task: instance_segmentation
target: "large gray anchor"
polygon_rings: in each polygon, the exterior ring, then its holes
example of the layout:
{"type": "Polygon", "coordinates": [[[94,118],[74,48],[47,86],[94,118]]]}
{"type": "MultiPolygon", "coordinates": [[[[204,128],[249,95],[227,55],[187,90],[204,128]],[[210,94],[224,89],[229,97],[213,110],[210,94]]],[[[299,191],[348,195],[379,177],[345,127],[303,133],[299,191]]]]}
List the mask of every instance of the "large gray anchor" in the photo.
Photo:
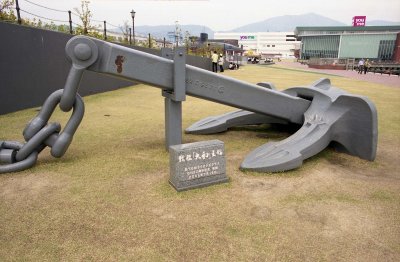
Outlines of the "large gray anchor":
{"type": "Polygon", "coordinates": [[[187,129],[188,133],[205,133],[222,132],[233,126],[268,123],[286,123],[303,124],[299,131],[289,138],[277,143],[268,143],[251,152],[242,163],[241,168],[264,172],[288,170],[300,166],[303,160],[322,151],[332,140],[341,149],[365,159],[371,160],[375,158],[377,142],[377,119],[375,106],[366,98],[348,94],[331,86],[328,79],[319,81],[309,87],[294,87],[281,92],[274,90],[273,84],[263,83],[256,85],[214,73],[186,64],[180,51],[175,52],[173,61],[165,57],[160,57],[96,39],[76,35],[67,42],[66,53],[72,64],[64,89],[55,92],[43,106],[43,112],[29,124],[24,133],[26,144],[4,141],[0,141],[0,162],[8,164],[0,167],[0,173],[17,171],[33,165],[37,158],[37,154],[46,146],[52,147],[51,154],[56,157],[62,156],[71,142],[73,134],[83,117],[83,103],[77,92],[83,72],[87,70],[140,82],[160,88],[165,98],[166,132],[166,146],[180,144],[181,140],[172,134],[181,134],[182,103],[188,95],[239,108],[243,110],[204,120],[199,122],[187,129]],[[52,111],[59,102],[62,111],[67,112],[74,108],[71,121],[62,132],[59,124],[55,123],[47,124],[52,111]]]}
{"type": "MultiPolygon", "coordinates": [[[[377,144],[377,113],[374,104],[364,97],[348,94],[341,90],[331,86],[329,79],[322,79],[307,87],[295,87],[282,91],[286,94],[307,99],[312,101],[310,106],[304,114],[304,122],[301,128],[293,135],[279,142],[269,142],[257,148],[248,154],[241,165],[241,169],[262,172],[276,172],[294,169],[301,166],[304,160],[320,152],[332,142],[337,149],[370,161],[375,160],[377,144]]],[[[239,110],[222,115],[207,118],[195,123],[186,129],[186,133],[201,134],[208,134],[225,131],[230,127],[268,123],[284,123],[285,120],[243,110],[239,110]]]]}

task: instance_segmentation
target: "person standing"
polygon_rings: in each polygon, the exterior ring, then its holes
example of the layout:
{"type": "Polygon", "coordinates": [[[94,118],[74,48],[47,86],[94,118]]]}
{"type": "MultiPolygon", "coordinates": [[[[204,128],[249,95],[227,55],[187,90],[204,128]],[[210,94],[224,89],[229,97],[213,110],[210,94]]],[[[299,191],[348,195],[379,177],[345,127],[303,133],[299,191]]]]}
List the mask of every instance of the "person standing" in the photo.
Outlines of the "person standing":
{"type": "Polygon", "coordinates": [[[219,58],[217,53],[218,52],[214,51],[211,57],[212,63],[212,71],[217,73],[218,71],[218,58],[219,58]]]}
{"type": "Polygon", "coordinates": [[[368,70],[370,66],[370,64],[369,59],[367,59],[364,64],[364,73],[365,75],[368,70]]]}
{"type": "Polygon", "coordinates": [[[362,74],[364,69],[364,59],[363,58],[359,61],[358,66],[358,74],[362,74]]]}
{"type": "Polygon", "coordinates": [[[220,69],[221,74],[223,71],[224,73],[223,63],[224,65],[224,59],[222,54],[220,54],[218,62],[220,69]]]}

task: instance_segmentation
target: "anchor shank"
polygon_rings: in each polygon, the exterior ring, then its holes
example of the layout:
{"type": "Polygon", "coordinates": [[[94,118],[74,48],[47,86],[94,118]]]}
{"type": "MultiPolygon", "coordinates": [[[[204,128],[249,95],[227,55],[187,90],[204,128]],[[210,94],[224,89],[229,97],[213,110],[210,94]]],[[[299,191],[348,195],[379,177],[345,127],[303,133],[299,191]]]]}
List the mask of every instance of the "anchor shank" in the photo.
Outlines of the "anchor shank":
{"type": "MultiPolygon", "coordinates": [[[[310,101],[265,88],[228,77],[192,66],[186,64],[186,93],[189,95],[235,107],[288,120],[293,123],[297,123],[301,124],[303,121],[303,115],[310,105],[310,101]]],[[[168,59],[153,55],[114,44],[92,39],[99,48],[99,59],[87,70],[104,73],[147,84],[167,90],[173,90],[173,61],[168,59]]],[[[72,41],[79,41],[79,38],[72,41]]]]}

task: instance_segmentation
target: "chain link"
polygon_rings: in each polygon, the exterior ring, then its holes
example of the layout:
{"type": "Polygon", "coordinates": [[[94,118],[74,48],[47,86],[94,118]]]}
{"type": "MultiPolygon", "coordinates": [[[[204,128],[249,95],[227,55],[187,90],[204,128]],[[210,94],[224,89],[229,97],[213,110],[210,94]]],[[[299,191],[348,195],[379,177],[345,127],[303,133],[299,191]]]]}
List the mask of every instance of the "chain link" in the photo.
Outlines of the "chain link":
{"type": "Polygon", "coordinates": [[[73,104],[73,112],[63,131],[59,123],[53,123],[47,124],[56,107],[60,102],[64,90],[60,89],[52,93],[46,100],[37,116],[29,122],[23,132],[23,134],[26,144],[13,141],[0,141],[0,163],[5,163],[5,165],[0,165],[0,173],[15,172],[24,170],[33,166],[37,161],[39,153],[48,145],[51,149],[51,155],[58,158],[64,155],[72,140],[73,136],[82,120],[84,113],[84,104],[82,98],[77,94],[75,94],[75,100],[73,104]]]}
{"type": "Polygon", "coordinates": [[[25,159],[19,162],[15,162],[15,156],[18,150],[22,148],[23,144],[18,142],[12,141],[0,141],[0,162],[4,162],[8,164],[4,165],[0,165],[0,174],[2,173],[15,172],[24,170],[33,166],[37,161],[38,156],[38,152],[34,151],[25,159]]]}

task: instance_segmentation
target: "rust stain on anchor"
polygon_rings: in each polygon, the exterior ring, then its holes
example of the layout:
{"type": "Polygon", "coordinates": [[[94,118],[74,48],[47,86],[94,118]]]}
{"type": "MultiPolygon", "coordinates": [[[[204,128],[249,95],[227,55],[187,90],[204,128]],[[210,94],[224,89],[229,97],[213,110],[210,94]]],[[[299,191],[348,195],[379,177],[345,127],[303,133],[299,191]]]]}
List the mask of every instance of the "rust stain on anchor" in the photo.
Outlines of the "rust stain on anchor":
{"type": "Polygon", "coordinates": [[[117,66],[117,71],[118,73],[122,73],[123,70],[122,66],[125,59],[125,57],[120,55],[119,54],[116,58],[115,63],[117,66]]]}

